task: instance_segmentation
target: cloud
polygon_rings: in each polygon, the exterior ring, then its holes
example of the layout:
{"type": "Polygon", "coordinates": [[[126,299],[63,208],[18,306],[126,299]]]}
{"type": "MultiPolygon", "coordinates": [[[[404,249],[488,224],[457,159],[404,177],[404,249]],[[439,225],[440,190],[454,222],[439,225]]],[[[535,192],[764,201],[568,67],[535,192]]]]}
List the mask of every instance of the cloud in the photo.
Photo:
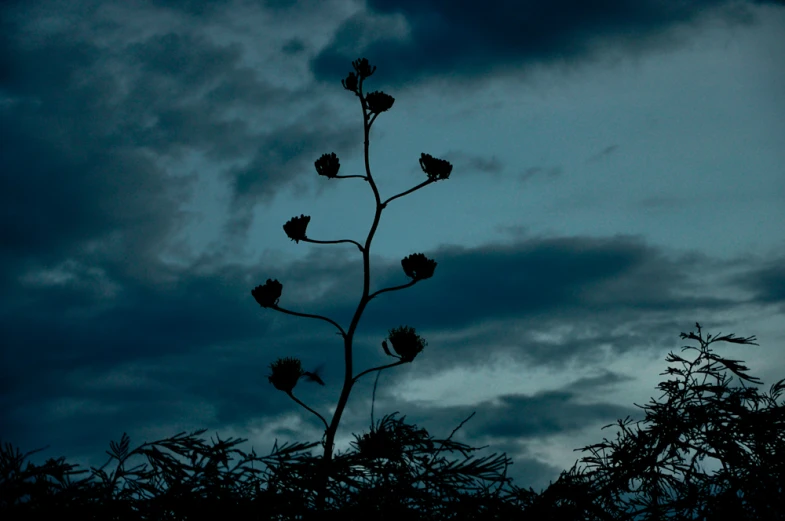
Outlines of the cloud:
{"type": "Polygon", "coordinates": [[[535,176],[553,178],[562,175],[563,169],[559,166],[546,168],[537,166],[526,169],[526,171],[518,175],[518,183],[524,183],[535,176]]]}
{"type": "MultiPolygon", "coordinates": [[[[116,425],[138,437],[155,425],[175,433],[202,424],[248,432],[294,411],[267,383],[268,365],[280,356],[299,356],[308,369],[325,362],[325,388],[300,384],[296,394],[319,411],[332,406],[341,381],[340,339],[329,324],[260,309],[249,290],[271,277],[283,282],[282,307],[300,312],[321,314],[348,325],[360,292],[361,262],[348,250],[315,250],[303,259],[283,265],[266,256],[255,269],[234,265],[222,254],[203,255],[188,266],[169,266],[150,258],[135,266],[136,259],[96,250],[91,257],[50,267],[9,271],[0,324],[8,346],[2,353],[0,414],[10,427],[3,436],[27,450],[53,443],[46,433],[58,432],[57,455],[67,446],[70,455],[91,454],[119,436],[116,425]]],[[[422,379],[455,368],[481,368],[492,356],[507,355],[530,368],[562,369],[572,363],[595,364],[605,346],[618,355],[633,350],[661,350],[684,325],[681,321],[738,308],[738,299],[709,296],[693,276],[718,267],[697,256],[672,257],[635,237],[620,236],[602,239],[579,237],[552,238],[520,237],[506,244],[491,243],[472,249],[445,244],[425,254],[439,262],[434,277],[403,291],[384,294],[369,304],[355,339],[355,367],[359,370],[386,362],[379,344],[392,326],[412,325],[430,344],[413,365],[388,374],[377,398],[388,407],[402,404],[393,395],[412,374],[422,379]]],[[[405,403],[409,421],[454,427],[474,410],[477,414],[464,430],[469,444],[477,440],[514,455],[516,484],[540,486],[556,472],[528,451],[526,442],[573,434],[634,414],[638,410],[600,401],[586,404],[585,395],[625,382],[628,376],[610,372],[558,384],[555,389],[528,394],[507,392],[492,400],[457,406],[405,403]]],[[[372,376],[358,382],[341,431],[358,433],[367,427],[372,376]]],[[[372,291],[406,282],[399,260],[373,257],[372,291]]],[[[773,266],[749,264],[740,282],[763,289],[778,276],[773,266]]],[[[294,438],[318,440],[318,420],[305,415],[294,438]]],[[[292,437],[292,425],[281,424],[268,434],[292,437]]]]}
{"type": "MultiPolygon", "coordinates": [[[[340,351],[340,339],[329,324],[313,320],[304,330],[302,320],[258,308],[249,289],[271,277],[284,283],[280,306],[300,312],[323,314],[347,325],[356,305],[361,265],[355,258],[336,252],[314,254],[285,267],[251,269],[228,265],[221,257],[203,258],[192,266],[179,268],[148,262],[144,277],[113,259],[94,262],[90,268],[76,264],[60,266],[59,273],[28,274],[8,292],[0,325],[5,333],[3,414],[15,428],[7,434],[21,440],[55,421],[48,412],[55,395],[94,405],[69,409],[68,421],[96,428],[94,443],[104,443],[109,431],[95,424],[106,417],[88,411],[112,405],[129,429],[168,417],[177,403],[204,403],[212,418],[228,425],[245,425],[251,418],[272,417],[288,409],[265,384],[265,369],[277,356],[300,356],[308,367],[326,362],[327,391],[339,385],[340,363],[326,352],[340,351]],[[108,387],[99,392],[89,383],[104,379],[108,387]]],[[[435,276],[407,290],[385,294],[370,302],[357,337],[355,367],[372,367],[385,361],[379,343],[389,328],[404,324],[412,325],[430,342],[416,367],[427,374],[487,361],[490,352],[508,353],[534,367],[560,365],[576,359],[591,359],[600,345],[611,345],[620,352],[635,346],[659,346],[678,326],[653,319],[635,332],[617,330],[616,324],[633,322],[642,315],[693,316],[701,309],[726,310],[735,307],[735,301],[698,296],[686,298],[674,292],[691,286],[687,273],[699,268],[692,262],[681,265],[636,240],[621,237],[613,239],[549,239],[474,248],[444,247],[427,255],[439,261],[435,276]],[[568,322],[576,328],[555,343],[537,333],[568,322]]],[[[375,258],[373,289],[404,283],[398,262],[375,258]]],[[[540,399],[570,403],[577,387],[601,384],[585,382],[540,399]]],[[[612,414],[616,409],[588,407],[586,414],[612,414]]],[[[314,396],[317,406],[328,406],[329,393],[314,396]]],[[[533,433],[548,428],[549,423],[526,427],[533,433]]],[[[500,436],[503,428],[499,424],[488,431],[500,436]]],[[[577,415],[577,405],[563,405],[577,415]]]]}
{"type": "Polygon", "coordinates": [[[742,274],[736,276],[730,281],[744,289],[753,293],[752,301],[760,305],[773,304],[779,304],[781,307],[785,301],[785,258],[774,259],[759,267],[749,269],[742,274]]]}
{"type": "Polygon", "coordinates": [[[527,69],[540,65],[578,63],[592,59],[611,48],[631,51],[661,46],[674,28],[697,23],[714,15],[723,15],[729,22],[742,23],[750,21],[750,2],[741,5],[723,0],[692,0],[683,2],[614,0],[593,5],[577,0],[507,2],[492,0],[480,4],[470,0],[447,2],[436,0],[368,0],[368,10],[348,19],[336,31],[332,40],[311,62],[311,69],[318,80],[334,81],[346,63],[363,55],[385,71],[384,81],[397,87],[435,77],[449,77],[452,83],[511,70],[527,69]],[[402,21],[407,29],[393,34],[376,30],[380,19],[402,21]]]}
{"type": "MultiPolygon", "coordinates": [[[[502,172],[504,167],[501,161],[495,155],[489,158],[476,154],[472,154],[461,151],[449,151],[440,158],[450,161],[455,169],[459,169],[466,172],[478,171],[484,173],[496,175],[502,172]]],[[[419,172],[419,167],[416,168],[419,172]]]]}
{"type": "MultiPolygon", "coordinates": [[[[0,148],[3,174],[0,178],[0,217],[16,224],[6,233],[0,256],[0,287],[13,284],[7,277],[31,262],[49,270],[69,256],[112,255],[125,261],[123,269],[143,269],[153,258],[168,251],[190,217],[178,208],[190,198],[199,176],[192,170],[172,175],[173,167],[197,161],[200,167],[220,170],[231,190],[227,208],[230,214],[225,242],[242,241],[250,223],[250,213],[256,203],[269,201],[286,187],[298,187],[300,177],[313,174],[313,160],[329,148],[349,157],[359,146],[323,101],[294,120],[284,109],[310,98],[309,91],[274,86],[259,77],[258,71],[243,63],[243,51],[239,44],[220,44],[188,28],[123,38],[124,31],[109,32],[97,17],[83,17],[83,31],[67,24],[36,27],[20,12],[6,19],[2,33],[0,104],[0,148]],[[120,40],[109,46],[100,43],[111,37],[120,40]]],[[[130,18],[147,16],[141,11],[128,14],[130,18]]]]}
{"type": "Polygon", "coordinates": [[[620,146],[613,144],[615,145],[610,145],[606,147],[601,151],[593,155],[587,159],[586,163],[595,162],[601,159],[609,156],[615,152],[620,146]]]}

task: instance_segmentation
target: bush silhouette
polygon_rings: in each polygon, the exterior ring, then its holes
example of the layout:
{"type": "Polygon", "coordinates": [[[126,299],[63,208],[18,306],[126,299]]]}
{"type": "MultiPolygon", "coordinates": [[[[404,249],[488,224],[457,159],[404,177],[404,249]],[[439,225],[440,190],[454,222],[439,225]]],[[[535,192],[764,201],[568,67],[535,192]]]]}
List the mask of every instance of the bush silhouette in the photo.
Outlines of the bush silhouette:
{"type": "MultiPolygon", "coordinates": [[[[468,454],[476,450],[451,440],[461,423],[446,440],[434,440],[426,431],[387,415],[362,436],[355,435],[354,450],[334,457],[336,480],[331,483],[332,515],[340,519],[393,519],[405,513],[408,519],[489,520],[694,520],[728,519],[774,521],[785,519],[785,447],[783,403],[779,403],[785,380],[778,381],[765,396],[742,382],[757,383],[740,361],[721,357],[708,347],[716,341],[754,345],[754,337],[704,336],[699,332],[681,335],[699,342],[697,357],[692,361],[670,352],[666,360],[682,367],[668,367],[664,374],[677,376],[658,385],[668,398],[643,406],[647,416],[631,430],[629,419],[620,420],[616,439],[577,449],[588,453],[541,493],[516,487],[505,474],[510,462],[505,456],[475,460],[468,454]],[[699,464],[708,455],[723,466],[718,472],[708,476],[699,464]],[[446,461],[439,452],[462,452],[464,461],[446,461]],[[498,483],[497,489],[472,483],[471,478],[498,483]],[[728,371],[738,377],[742,387],[729,387],[728,371]],[[362,464],[371,470],[371,479],[353,469],[362,464]]],[[[6,442],[0,455],[0,512],[3,520],[77,515],[84,519],[301,519],[315,512],[304,505],[318,477],[320,459],[304,452],[318,443],[274,446],[270,456],[260,457],[232,448],[245,440],[216,440],[211,447],[198,437],[205,430],[145,444],[129,452],[130,440],[125,434],[119,443],[110,442],[109,461],[88,478],[72,482],[71,476],[88,472],[59,459],[23,468],[24,456],[6,442]],[[126,469],[126,462],[134,455],[145,456],[149,464],[126,469]],[[113,459],[119,463],[111,474],[102,471],[113,459]],[[232,453],[242,456],[230,470],[228,463],[232,453]],[[263,462],[266,472],[246,465],[263,462]],[[178,462],[170,453],[184,457],[189,463],[178,462]]]]}
{"type": "Polygon", "coordinates": [[[754,345],[754,337],[715,336],[690,333],[681,337],[699,341],[698,356],[693,362],[671,353],[665,361],[682,364],[663,373],[677,378],[659,384],[668,399],[643,406],[647,417],[632,430],[621,419],[616,439],[578,449],[588,453],[541,493],[516,487],[506,473],[511,462],[504,454],[475,459],[471,453],[478,450],[451,439],[472,414],[445,439],[434,439],[427,431],[389,413],[374,424],[373,407],[380,371],[416,361],[428,344],[409,326],[392,327],[380,347],[395,362],[355,372],[352,340],[366,306],[382,293],[404,289],[434,276],[437,263],[417,252],[400,260],[408,283],[370,292],[370,247],[383,210],[394,200],[450,176],[452,164],[424,153],[419,161],[427,180],[382,202],[368,163],[369,130],[378,116],[393,107],[394,98],[380,91],[363,95],[364,82],[376,71],[363,57],[341,84],[359,98],[363,111],[365,175],[339,175],[340,161],[334,153],[324,154],[315,161],[316,173],[329,179],[361,178],[370,185],[376,202],[374,220],[364,244],[349,239],[322,241],[307,237],[310,216],[293,217],[282,226],[290,240],[323,244],[354,243],[363,257],[363,293],[347,330],[328,317],[292,311],[280,306],[284,284],[271,278],[250,291],[261,308],[331,323],[342,337],[345,373],[341,395],[330,421],[293,395],[300,379],[325,385],[317,371],[305,372],[299,358],[287,356],[270,363],[269,383],[322,421],[326,431],[322,442],[275,446],[269,456],[262,457],[233,448],[246,440],[218,439],[209,445],[199,437],[206,429],[144,444],[131,451],[128,435],[110,444],[109,461],[87,478],[71,480],[84,472],[60,458],[39,466],[23,463],[28,456],[6,442],[0,455],[0,514],[4,520],[66,516],[87,519],[345,519],[469,520],[552,519],[597,520],[713,519],[732,514],[734,519],[782,519],[785,446],[782,429],[785,418],[779,399],[785,379],[773,385],[768,397],[743,382],[759,383],[738,360],[724,359],[708,348],[714,341],[754,345]],[[362,376],[376,372],[369,432],[355,436],[351,451],[334,454],[334,440],[353,385],[362,376]],[[722,470],[708,477],[699,464],[707,456],[721,462],[722,470]],[[728,370],[741,380],[742,388],[729,388],[728,370]],[[147,464],[125,468],[133,456],[146,457],[147,464]],[[445,453],[461,452],[463,460],[447,460],[445,453]],[[320,444],[323,449],[321,457],[309,452],[320,444]],[[114,459],[118,464],[112,472],[103,471],[114,459]]]}
{"type": "Polygon", "coordinates": [[[759,380],[747,374],[748,369],[740,361],[721,357],[708,347],[715,342],[755,345],[755,337],[737,338],[733,335],[703,337],[700,325],[696,323],[697,333],[681,334],[682,338],[698,340],[700,347],[684,346],[683,350],[697,350],[698,356],[692,361],[669,352],[666,362],[679,363],[682,367],[669,367],[664,374],[676,377],[657,385],[667,398],[665,402],[654,401],[643,407],[647,416],[631,430],[629,418],[617,422],[621,430],[614,441],[606,440],[580,449],[593,455],[580,459],[586,466],[578,471],[578,462],[540,496],[530,491],[522,495],[530,513],[552,512],[569,496],[571,507],[592,515],[588,519],[620,519],[651,520],[666,519],[691,520],[695,519],[776,520],[785,519],[785,408],[778,402],[785,387],[785,378],[772,385],[768,395],[759,395],[756,388],[745,386],[744,381],[759,385],[759,380]],[[707,456],[718,460],[722,468],[711,477],[701,470],[700,464],[707,456]],[[741,387],[731,388],[727,371],[738,377],[741,387]]]}

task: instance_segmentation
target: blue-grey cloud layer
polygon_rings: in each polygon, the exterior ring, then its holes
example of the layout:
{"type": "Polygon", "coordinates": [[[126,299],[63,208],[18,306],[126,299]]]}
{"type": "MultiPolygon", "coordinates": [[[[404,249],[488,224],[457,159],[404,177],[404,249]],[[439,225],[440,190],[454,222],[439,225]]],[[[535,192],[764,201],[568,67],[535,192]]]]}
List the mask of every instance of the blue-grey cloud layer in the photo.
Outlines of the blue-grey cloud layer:
{"type": "MultiPolygon", "coordinates": [[[[545,64],[580,63],[611,47],[632,52],[663,45],[669,39],[669,31],[677,27],[704,22],[711,17],[721,16],[731,23],[750,23],[753,14],[747,7],[753,2],[730,2],[726,0],[695,0],[672,2],[659,0],[587,2],[579,0],[560,0],[545,2],[530,0],[516,2],[490,1],[479,4],[471,0],[448,1],[440,0],[368,0],[368,9],[347,20],[335,33],[333,39],[310,63],[317,79],[334,80],[348,61],[364,55],[385,70],[385,81],[392,85],[399,86],[430,77],[448,77],[456,81],[478,77],[512,68],[517,69],[545,64]],[[410,31],[406,36],[373,37],[378,28],[369,18],[380,16],[402,15],[410,31]]],[[[782,2],[755,2],[775,4],[782,2]]]]}
{"type": "MultiPolygon", "coordinates": [[[[231,190],[236,228],[226,229],[243,239],[250,210],[303,180],[319,183],[311,162],[322,153],[337,149],[343,158],[360,152],[356,141],[335,117],[282,117],[275,110],[296,106],[319,90],[313,86],[288,89],[265,81],[263,74],[244,65],[242,45],[219,45],[197,30],[174,30],[107,47],[99,41],[118,28],[89,17],[88,3],[71,6],[87,21],[88,31],[67,28],[45,34],[35,27],[36,8],[49,3],[8,2],[0,10],[0,218],[4,223],[0,253],[0,374],[2,437],[27,450],[55,442],[75,453],[99,452],[122,432],[190,416],[189,407],[214,406],[217,424],[242,428],[255,418],[272,419],[293,408],[266,383],[267,365],[279,356],[299,355],[309,367],[325,361],[326,392],[303,388],[317,409],[332,406],[340,378],[339,339],[327,324],[276,315],[253,302],[249,289],[271,277],[284,283],[283,307],[330,316],[347,324],[359,296],[361,264],[355,248],[329,247],[288,266],[241,267],[220,250],[180,268],[164,264],[159,257],[188,219],[178,208],[189,196],[195,177],[170,177],[160,160],[198,153],[212,162],[236,161],[221,174],[231,190]],[[275,130],[258,130],[237,114],[252,110],[268,118],[275,130]],[[307,290],[329,280],[326,294],[308,299],[307,290]],[[58,406],[60,398],[83,404],[70,412],[58,406]],[[105,375],[128,368],[129,373],[95,386],[105,375]]],[[[631,236],[607,238],[525,238],[468,249],[449,244],[424,253],[439,263],[434,277],[404,291],[382,295],[371,303],[358,331],[356,366],[366,369],[386,361],[379,345],[389,328],[408,323],[428,338],[450,331],[462,332],[462,340],[448,344],[432,342],[416,364],[432,373],[481,362],[489,346],[500,345],[536,368],[594,356],[600,344],[621,352],[641,345],[662,350],[688,322],[745,305],[783,305],[783,259],[750,262],[746,273],[725,282],[750,293],[749,300],[704,296],[693,276],[718,268],[716,262],[696,256],[675,257],[631,236]],[[556,347],[528,333],[510,333],[511,324],[547,326],[564,320],[595,332],[593,339],[567,338],[556,347]],[[633,333],[615,332],[614,325],[655,315],[633,333]]],[[[390,84],[406,84],[438,77],[474,78],[508,67],[581,61],[605,45],[627,46],[637,52],[658,40],[670,28],[725,9],[727,2],[602,2],[589,11],[585,2],[484,2],[480,12],[476,2],[420,2],[368,2],[368,12],[346,21],[310,62],[315,79],[336,83],[360,54],[372,57],[390,84]],[[372,40],[358,50],[354,43],[365,39],[364,16],[402,14],[412,30],[409,40],[372,40]]],[[[621,381],[623,376],[608,372],[600,378],[533,395],[503,395],[498,403],[483,403],[466,432],[505,443],[579,430],[588,424],[608,424],[632,411],[612,404],[579,402],[580,394],[621,381]]],[[[470,413],[470,407],[413,407],[409,418],[453,427],[470,413]]],[[[375,289],[406,282],[398,260],[373,258],[375,289]]],[[[198,21],[219,12],[223,3],[153,2],[198,21]]],[[[493,157],[455,155],[455,177],[464,167],[495,174],[506,166],[493,157]]],[[[308,46],[289,40],[280,50],[294,57],[307,52],[308,46]]],[[[293,2],[265,2],[271,13],[292,13],[293,2]]],[[[347,415],[346,430],[356,432],[368,426],[347,415]]],[[[529,167],[522,176],[559,175],[529,167]]],[[[544,476],[553,469],[536,468],[532,459],[530,476],[544,476]]],[[[387,385],[392,389],[408,368],[400,368],[387,385]]],[[[369,409],[368,398],[353,398],[356,408],[369,409]]],[[[329,108],[317,107],[320,116],[331,116],[329,108]]]]}

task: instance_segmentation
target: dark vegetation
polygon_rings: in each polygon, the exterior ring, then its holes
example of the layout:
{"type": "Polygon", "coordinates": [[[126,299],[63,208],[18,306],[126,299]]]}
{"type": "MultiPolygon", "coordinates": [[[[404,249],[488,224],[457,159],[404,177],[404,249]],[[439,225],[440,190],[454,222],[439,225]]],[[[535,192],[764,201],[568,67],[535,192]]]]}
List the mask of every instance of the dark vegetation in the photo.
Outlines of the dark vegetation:
{"type": "Polygon", "coordinates": [[[324,385],[317,372],[304,372],[298,358],[285,357],[271,364],[270,383],[325,423],[324,441],[275,446],[269,456],[244,453],[235,447],[246,440],[214,440],[209,444],[199,437],[206,429],[143,444],[132,451],[128,435],[111,444],[107,463],[87,477],[75,478],[87,472],[58,458],[39,466],[23,461],[35,451],[23,454],[6,441],[0,452],[0,519],[190,520],[205,519],[270,520],[306,519],[501,520],[621,520],[698,519],[785,520],[785,441],[782,430],[785,417],[780,399],[785,379],[771,386],[768,396],[757,393],[758,381],[739,360],[724,358],[709,348],[714,341],[753,346],[755,338],[703,335],[700,328],[681,337],[699,343],[682,349],[698,353],[693,359],[668,353],[667,380],[657,386],[664,394],[643,407],[644,421],[619,420],[615,439],[577,449],[586,454],[541,493],[516,487],[506,473],[511,461],[506,455],[477,458],[471,453],[480,450],[451,440],[462,423],[445,439],[438,439],[394,413],[372,422],[367,433],[356,435],[351,451],[333,454],[333,442],[353,384],[364,375],[393,367],[413,362],[428,344],[408,325],[391,329],[381,348],[396,362],[354,373],[351,342],[365,306],[381,293],[407,288],[434,275],[436,263],[418,252],[401,260],[410,283],[369,293],[369,249],[383,209],[394,199],[449,177],[453,165],[424,153],[419,160],[427,181],[382,203],[368,165],[368,135],[377,116],[391,108],[395,99],[381,91],[362,95],[363,83],[376,69],[360,58],[342,85],[361,100],[364,118],[366,175],[340,176],[336,154],[324,154],[315,163],[318,174],[330,178],[362,178],[372,187],[377,207],[372,227],[364,245],[351,240],[317,241],[305,237],[310,216],[293,217],[283,228],[291,240],[323,244],[352,243],[363,253],[364,292],[348,331],[329,318],[291,311],[277,306],[284,286],[271,278],[251,291],[260,307],[302,317],[324,320],[334,325],[344,341],[345,379],[337,408],[330,422],[292,394],[300,378],[324,385]],[[708,457],[718,461],[722,468],[709,476],[700,464],[708,457]],[[129,461],[139,455],[148,461],[130,468],[129,461]],[[310,453],[318,444],[324,448],[321,457],[310,453]],[[741,384],[732,388],[730,372],[741,384]],[[103,470],[114,460],[114,469],[103,470]],[[463,457],[447,458],[457,452],[463,457]]]}

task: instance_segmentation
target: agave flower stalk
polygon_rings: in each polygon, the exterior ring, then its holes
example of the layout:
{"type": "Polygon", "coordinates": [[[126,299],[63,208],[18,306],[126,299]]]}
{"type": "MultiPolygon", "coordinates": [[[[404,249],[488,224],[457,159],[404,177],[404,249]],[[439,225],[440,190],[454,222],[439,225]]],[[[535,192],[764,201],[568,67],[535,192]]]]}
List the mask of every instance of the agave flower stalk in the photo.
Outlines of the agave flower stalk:
{"type": "Polygon", "coordinates": [[[323,244],[353,243],[361,251],[363,264],[363,293],[347,330],[343,329],[336,321],[323,316],[297,312],[278,306],[284,286],[277,280],[270,279],[250,292],[260,306],[295,316],[324,320],[335,326],[344,343],[344,378],[342,390],[333,416],[329,424],[322,416],[295,397],[292,392],[301,376],[325,385],[317,374],[303,371],[299,360],[291,357],[280,359],[271,365],[272,373],[268,378],[275,388],[284,392],[299,404],[320,418],[326,424],[322,473],[317,492],[317,512],[323,512],[326,487],[336,433],[354,383],[365,374],[412,362],[427,344],[411,327],[403,326],[389,330],[389,339],[395,354],[388,348],[387,339],[382,342],[384,353],[398,360],[392,363],[367,369],[356,374],[353,362],[353,338],[365,308],[372,299],[383,293],[404,289],[433,276],[437,263],[421,253],[410,254],[401,261],[404,274],[412,279],[409,283],[370,292],[370,248],[383,211],[390,202],[440,180],[448,180],[453,166],[447,161],[422,152],[419,163],[427,179],[416,186],[383,201],[371,172],[369,160],[369,138],[371,127],[378,116],[392,108],[395,100],[388,94],[378,91],[363,95],[363,84],[376,70],[364,57],[352,63],[354,70],[342,82],[345,89],[355,94],[360,100],[363,116],[365,175],[338,175],[341,163],[335,153],[323,154],[314,164],[318,175],[331,179],[361,178],[369,183],[375,199],[376,206],[371,228],[363,244],[349,239],[327,241],[315,240],[307,237],[307,227],[312,217],[303,214],[292,218],[282,227],[290,240],[323,244]]]}

